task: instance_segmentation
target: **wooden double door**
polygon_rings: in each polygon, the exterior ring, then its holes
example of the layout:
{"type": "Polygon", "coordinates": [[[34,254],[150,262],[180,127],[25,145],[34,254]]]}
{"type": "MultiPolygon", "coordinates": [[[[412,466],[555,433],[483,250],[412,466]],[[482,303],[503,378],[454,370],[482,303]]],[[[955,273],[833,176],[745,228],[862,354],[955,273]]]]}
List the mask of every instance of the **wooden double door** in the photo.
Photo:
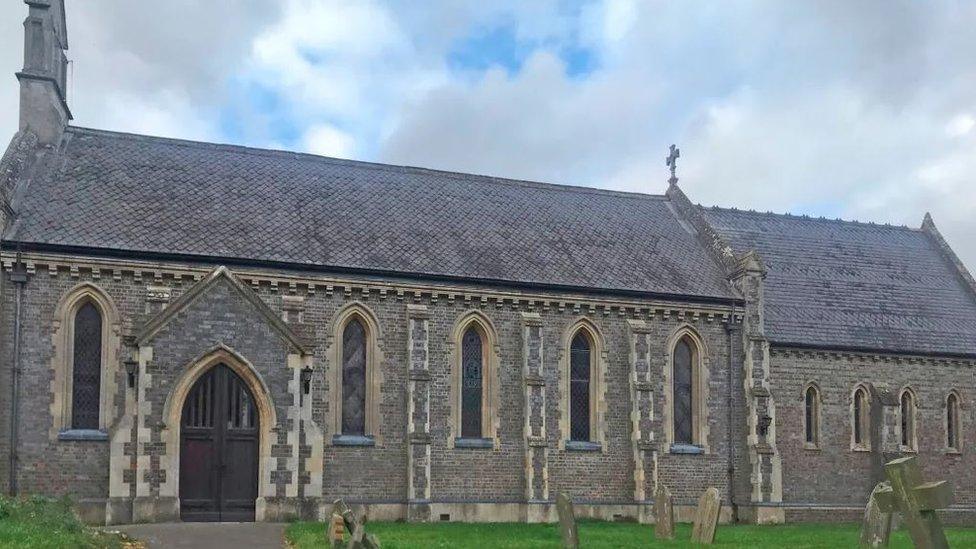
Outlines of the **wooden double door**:
{"type": "Polygon", "coordinates": [[[233,370],[222,364],[211,369],[198,380],[190,391],[183,406],[181,425],[180,470],[180,490],[181,518],[185,521],[253,521],[255,516],[255,501],[257,496],[259,419],[253,396],[245,383],[233,370]]]}

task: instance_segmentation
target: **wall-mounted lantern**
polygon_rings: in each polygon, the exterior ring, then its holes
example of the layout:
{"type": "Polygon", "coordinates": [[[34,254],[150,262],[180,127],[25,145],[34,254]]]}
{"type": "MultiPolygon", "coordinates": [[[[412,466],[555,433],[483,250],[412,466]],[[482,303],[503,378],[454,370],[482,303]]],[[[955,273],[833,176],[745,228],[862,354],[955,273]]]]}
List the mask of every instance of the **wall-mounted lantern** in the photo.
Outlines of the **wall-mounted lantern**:
{"type": "Polygon", "coordinates": [[[129,388],[134,388],[135,386],[138,373],[138,365],[137,361],[129,359],[129,360],[124,361],[125,370],[127,375],[128,384],[129,388]]]}

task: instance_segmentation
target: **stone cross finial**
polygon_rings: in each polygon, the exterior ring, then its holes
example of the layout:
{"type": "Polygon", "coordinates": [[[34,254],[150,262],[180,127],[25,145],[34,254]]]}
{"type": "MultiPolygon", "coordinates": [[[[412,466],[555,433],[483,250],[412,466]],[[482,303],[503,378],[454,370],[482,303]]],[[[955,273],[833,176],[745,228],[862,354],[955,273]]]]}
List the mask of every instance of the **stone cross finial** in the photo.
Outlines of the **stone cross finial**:
{"type": "Polygon", "coordinates": [[[951,488],[946,481],[923,482],[919,465],[915,456],[909,456],[886,463],[885,470],[891,486],[881,486],[874,494],[879,508],[884,512],[898,511],[902,514],[916,548],[948,548],[949,546],[936,511],[948,506],[952,498],[951,488]]]}
{"type": "Polygon", "coordinates": [[[671,176],[668,182],[672,185],[676,185],[678,181],[676,174],[676,163],[678,158],[680,158],[680,149],[677,148],[675,144],[670,144],[669,154],[666,158],[666,165],[670,167],[671,176]]]}

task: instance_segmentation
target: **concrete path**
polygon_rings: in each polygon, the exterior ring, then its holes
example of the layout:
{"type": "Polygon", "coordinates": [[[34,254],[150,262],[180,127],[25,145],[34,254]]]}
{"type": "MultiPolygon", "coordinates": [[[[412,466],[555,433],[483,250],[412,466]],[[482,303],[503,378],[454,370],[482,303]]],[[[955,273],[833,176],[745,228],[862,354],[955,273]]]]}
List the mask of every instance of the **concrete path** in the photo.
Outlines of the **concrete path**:
{"type": "Polygon", "coordinates": [[[284,524],[256,522],[248,523],[188,523],[168,523],[125,525],[109,527],[105,530],[118,530],[146,544],[148,548],[205,549],[263,549],[284,547],[284,524]]]}

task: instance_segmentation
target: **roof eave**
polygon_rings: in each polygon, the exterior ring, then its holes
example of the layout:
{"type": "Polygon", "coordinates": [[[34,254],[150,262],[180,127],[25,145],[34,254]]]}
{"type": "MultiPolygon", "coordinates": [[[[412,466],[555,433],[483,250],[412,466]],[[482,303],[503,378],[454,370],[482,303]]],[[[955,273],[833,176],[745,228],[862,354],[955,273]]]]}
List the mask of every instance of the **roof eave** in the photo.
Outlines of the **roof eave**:
{"type": "Polygon", "coordinates": [[[777,347],[811,351],[847,353],[867,355],[889,355],[894,356],[949,359],[976,360],[976,351],[970,353],[925,351],[905,349],[886,349],[861,346],[828,345],[774,340],[770,340],[771,347],[777,347]]]}
{"type": "Polygon", "coordinates": [[[101,257],[139,259],[161,261],[175,261],[188,263],[308,271],[322,273],[395,278],[404,280],[434,282],[448,282],[503,287],[513,289],[559,292],[684,302],[707,305],[740,306],[745,303],[741,298],[726,296],[714,296],[609,288],[587,287],[537,282],[484,278],[406,271],[361,268],[260,259],[167,252],[116,249],[12,240],[2,240],[0,244],[0,250],[28,252],[44,252],[101,257]]]}

